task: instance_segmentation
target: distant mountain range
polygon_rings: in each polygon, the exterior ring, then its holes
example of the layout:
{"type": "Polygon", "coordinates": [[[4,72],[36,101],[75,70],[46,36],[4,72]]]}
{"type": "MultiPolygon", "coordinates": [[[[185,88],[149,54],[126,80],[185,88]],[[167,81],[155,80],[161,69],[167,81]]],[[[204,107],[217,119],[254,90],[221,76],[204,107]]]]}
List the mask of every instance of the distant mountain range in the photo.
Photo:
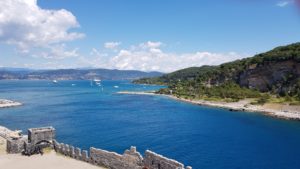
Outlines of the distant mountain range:
{"type": "Polygon", "coordinates": [[[37,70],[22,68],[16,68],[2,67],[0,70],[0,80],[55,80],[89,80],[93,79],[114,80],[130,80],[137,79],[145,77],[151,77],[160,76],[164,73],[156,72],[147,72],[132,70],[121,70],[99,69],[68,69],[46,70],[37,70]]]}

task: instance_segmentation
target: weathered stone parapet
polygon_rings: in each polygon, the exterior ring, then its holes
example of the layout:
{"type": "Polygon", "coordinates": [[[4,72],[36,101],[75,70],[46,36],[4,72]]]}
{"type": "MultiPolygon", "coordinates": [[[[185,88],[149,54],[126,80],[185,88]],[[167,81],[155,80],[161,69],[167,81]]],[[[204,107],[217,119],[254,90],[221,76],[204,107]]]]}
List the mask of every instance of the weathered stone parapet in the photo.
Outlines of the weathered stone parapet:
{"type": "Polygon", "coordinates": [[[24,147],[27,140],[27,138],[28,137],[24,136],[23,137],[15,139],[9,138],[8,137],[6,147],[7,153],[14,154],[22,153],[24,151],[24,147]]]}
{"type": "Polygon", "coordinates": [[[64,143],[62,143],[61,142],[60,147],[59,151],[60,149],[59,153],[64,154],[65,152],[65,148],[64,143]]]}
{"type": "Polygon", "coordinates": [[[128,161],[130,161],[140,166],[144,165],[143,164],[143,159],[142,155],[138,152],[136,151],[136,147],[132,146],[131,145],[130,150],[125,150],[124,155],[123,153],[123,158],[127,160],[128,161]]]}
{"type": "MultiPolygon", "coordinates": [[[[141,155],[140,158],[137,154],[131,155],[129,150],[127,151],[122,155],[121,155],[117,153],[94,148],[90,148],[90,157],[92,162],[97,165],[107,167],[113,169],[142,169],[142,158],[140,159],[141,155]]],[[[138,153],[136,152],[131,152],[134,153],[138,153]]]]}
{"type": "Polygon", "coordinates": [[[65,144],[64,147],[64,151],[65,149],[64,154],[64,155],[69,156],[70,156],[70,149],[68,144],[65,144]]]}
{"type": "Polygon", "coordinates": [[[67,144],[57,142],[54,138],[55,134],[55,129],[52,127],[45,127],[43,128],[34,128],[28,130],[28,136],[23,136],[18,134],[17,137],[11,135],[7,140],[7,153],[19,153],[24,152],[24,154],[31,155],[39,152],[44,148],[49,147],[53,148],[56,152],[75,159],[91,163],[92,164],[106,167],[110,169],[193,169],[189,165],[185,168],[183,164],[171,159],[165,157],[148,150],[146,150],[144,159],[134,146],[131,146],[129,150],[125,150],[122,155],[117,153],[99,149],[94,148],[90,148],[90,152],[81,149],[67,144]]]}
{"type": "Polygon", "coordinates": [[[70,157],[75,158],[75,150],[74,146],[70,146],[70,157]]]}
{"type": "Polygon", "coordinates": [[[145,157],[143,158],[141,154],[135,149],[137,147],[131,146],[129,150],[125,150],[122,155],[117,153],[104,150],[91,147],[89,152],[86,150],[82,150],[78,148],[63,143],[59,143],[55,140],[53,140],[53,146],[55,151],[70,157],[76,159],[90,163],[96,165],[109,168],[110,169],[192,169],[192,167],[188,166],[185,168],[183,164],[179,162],[165,157],[148,150],[145,151],[145,157]]]}
{"type": "Polygon", "coordinates": [[[53,149],[57,152],[58,152],[60,145],[54,138],[53,140],[53,149]]]}
{"type": "Polygon", "coordinates": [[[138,152],[134,146],[130,147],[130,149],[125,151],[122,155],[117,153],[91,147],[89,154],[88,151],[77,148],[61,143],[54,141],[54,148],[56,151],[69,156],[75,159],[91,163],[92,164],[105,167],[112,169],[145,169],[143,168],[151,169],[192,169],[192,167],[188,166],[185,168],[183,164],[171,159],[165,157],[148,150],[146,150],[145,154],[145,158],[143,159],[142,155],[138,152]]]}
{"type": "Polygon", "coordinates": [[[42,127],[40,128],[34,128],[28,129],[28,142],[34,144],[32,145],[39,143],[41,141],[45,141],[52,142],[55,137],[55,129],[52,127],[42,127]]]}
{"type": "Polygon", "coordinates": [[[88,153],[88,151],[87,150],[83,150],[82,153],[82,161],[89,162],[90,160],[88,153]]]}
{"type": "Polygon", "coordinates": [[[75,148],[75,157],[73,157],[79,160],[83,159],[82,158],[81,148],[80,150],[80,148],[75,148]]]}
{"type": "Polygon", "coordinates": [[[184,165],[183,164],[171,159],[169,159],[161,155],[160,155],[148,150],[146,150],[145,155],[144,162],[144,166],[150,169],[184,169],[184,165]]]}

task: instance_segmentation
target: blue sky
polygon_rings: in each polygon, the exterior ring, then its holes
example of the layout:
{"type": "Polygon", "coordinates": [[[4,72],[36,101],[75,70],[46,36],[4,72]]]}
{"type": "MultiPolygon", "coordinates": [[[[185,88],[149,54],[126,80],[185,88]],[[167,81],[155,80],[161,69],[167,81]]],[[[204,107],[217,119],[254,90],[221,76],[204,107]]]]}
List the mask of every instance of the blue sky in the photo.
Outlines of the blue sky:
{"type": "Polygon", "coordinates": [[[3,0],[0,9],[0,60],[0,66],[42,68],[64,68],[95,67],[119,69],[134,69],[148,71],[159,71],[168,72],[191,66],[213,65],[249,56],[269,50],[279,45],[283,45],[299,41],[300,13],[294,0],[268,0],[264,1],[228,0],[217,1],[207,0],[109,0],[94,1],[74,0],[3,0]]]}

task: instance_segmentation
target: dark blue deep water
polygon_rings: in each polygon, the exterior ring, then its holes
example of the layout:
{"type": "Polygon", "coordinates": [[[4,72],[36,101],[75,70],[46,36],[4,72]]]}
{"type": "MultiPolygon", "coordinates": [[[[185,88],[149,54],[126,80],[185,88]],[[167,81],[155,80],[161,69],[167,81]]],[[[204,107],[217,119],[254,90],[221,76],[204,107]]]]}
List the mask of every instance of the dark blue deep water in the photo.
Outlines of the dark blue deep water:
{"type": "Polygon", "coordinates": [[[20,107],[0,109],[0,124],[13,129],[21,129],[25,132],[27,128],[52,125],[57,129],[57,140],[87,149],[91,146],[121,153],[132,145],[136,146],[141,153],[148,149],[177,160],[196,169],[300,169],[300,122],[276,119],[255,113],[233,112],[221,109],[197,106],[169,99],[162,96],[130,95],[121,95],[114,92],[126,90],[140,91],[157,89],[161,86],[147,86],[131,84],[127,81],[102,81],[103,87],[91,86],[89,81],[65,81],[54,84],[49,81],[0,81],[0,97],[19,101],[25,104],[20,107]],[[114,88],[117,84],[118,88],[114,88]]]}

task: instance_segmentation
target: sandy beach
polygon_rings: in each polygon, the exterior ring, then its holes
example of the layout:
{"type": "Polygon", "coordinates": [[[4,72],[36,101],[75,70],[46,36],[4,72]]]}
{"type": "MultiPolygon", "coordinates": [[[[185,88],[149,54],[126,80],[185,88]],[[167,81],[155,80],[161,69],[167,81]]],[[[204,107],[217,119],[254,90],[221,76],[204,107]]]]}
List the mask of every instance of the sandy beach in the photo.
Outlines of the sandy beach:
{"type": "Polygon", "coordinates": [[[0,99],[0,108],[6,108],[11,107],[20,106],[23,104],[21,103],[9,100],[4,99],[0,99]]]}
{"type": "Polygon", "coordinates": [[[251,100],[252,99],[239,100],[241,101],[235,102],[218,102],[202,100],[192,100],[188,99],[180,98],[170,95],[157,94],[153,92],[139,92],[121,91],[123,92],[118,92],[118,94],[124,94],[145,95],[159,95],[171,98],[177,100],[190,103],[199,105],[215,107],[227,109],[237,111],[256,112],[271,116],[285,119],[300,120],[300,106],[294,106],[279,104],[272,103],[268,103],[264,105],[254,105],[250,104],[251,100]]]}

